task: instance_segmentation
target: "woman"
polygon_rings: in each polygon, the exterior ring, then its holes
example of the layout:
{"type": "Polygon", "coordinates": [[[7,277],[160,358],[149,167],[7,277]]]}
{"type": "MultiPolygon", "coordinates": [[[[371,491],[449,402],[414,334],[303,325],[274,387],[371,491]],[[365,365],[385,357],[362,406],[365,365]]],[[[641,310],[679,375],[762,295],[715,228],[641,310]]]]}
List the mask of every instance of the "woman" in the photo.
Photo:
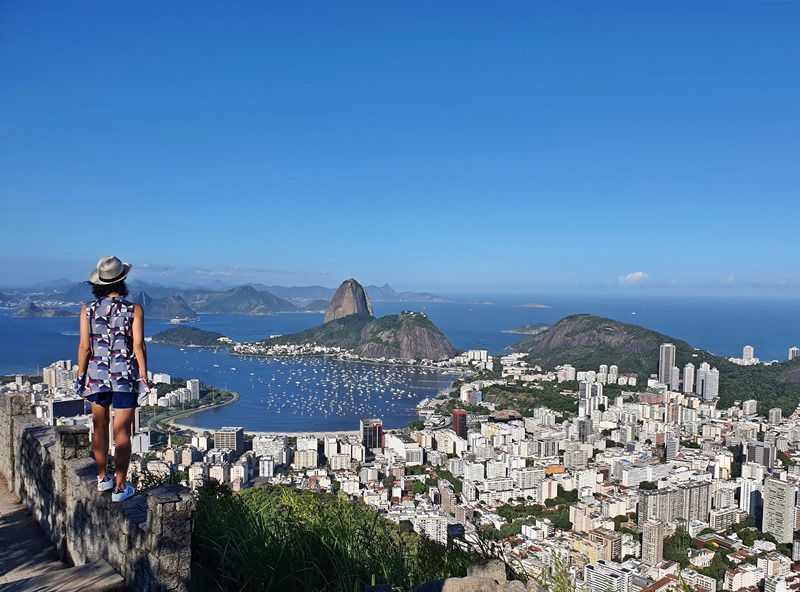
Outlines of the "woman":
{"type": "Polygon", "coordinates": [[[142,307],[127,300],[128,290],[124,282],[132,266],[113,256],[106,256],[99,261],[89,280],[96,301],[83,305],[80,317],[80,340],[78,359],[79,388],[91,404],[93,420],[93,449],[98,471],[97,489],[102,492],[113,489],[112,502],[120,502],[134,495],[137,491],[126,480],[131,453],[131,435],[134,412],[148,392],[146,352],[144,340],[144,315],[142,307]],[[107,460],[109,448],[110,405],[114,407],[115,476],[108,475],[107,460]]]}

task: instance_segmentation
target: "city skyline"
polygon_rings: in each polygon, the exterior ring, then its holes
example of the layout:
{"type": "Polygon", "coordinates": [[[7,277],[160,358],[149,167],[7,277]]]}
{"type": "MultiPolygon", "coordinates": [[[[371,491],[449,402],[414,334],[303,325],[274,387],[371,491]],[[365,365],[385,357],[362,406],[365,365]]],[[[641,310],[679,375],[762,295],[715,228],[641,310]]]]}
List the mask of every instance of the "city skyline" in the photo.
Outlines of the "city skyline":
{"type": "Polygon", "coordinates": [[[792,251],[798,175],[792,156],[800,151],[797,114],[800,7],[793,3],[549,4],[512,3],[502,8],[447,2],[435,5],[380,6],[358,2],[296,6],[187,4],[52,5],[33,2],[4,4],[0,17],[0,177],[6,224],[0,239],[0,283],[4,287],[57,279],[85,280],[98,258],[111,252],[134,264],[133,279],[162,284],[253,283],[335,287],[346,278],[418,292],[519,294],[599,292],[794,296],[800,283],[792,251]]]}

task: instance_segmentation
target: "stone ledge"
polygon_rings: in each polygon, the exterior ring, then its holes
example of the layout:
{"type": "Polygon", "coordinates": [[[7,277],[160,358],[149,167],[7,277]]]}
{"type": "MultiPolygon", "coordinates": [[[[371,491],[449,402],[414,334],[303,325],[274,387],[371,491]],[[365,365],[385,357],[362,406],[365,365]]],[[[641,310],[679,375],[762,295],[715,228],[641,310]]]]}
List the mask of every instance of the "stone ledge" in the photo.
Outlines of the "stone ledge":
{"type": "Polygon", "coordinates": [[[0,396],[0,473],[8,478],[9,487],[30,509],[47,535],[56,545],[65,560],[78,565],[101,559],[117,570],[132,589],[186,592],[189,588],[189,570],[191,559],[191,536],[195,506],[190,490],[179,486],[158,487],[118,504],[111,503],[111,492],[100,493],[96,488],[97,468],[90,457],[91,447],[88,428],[68,426],[49,427],[30,414],[29,398],[24,395],[0,396]]]}
{"type": "Polygon", "coordinates": [[[126,588],[124,579],[105,561],[101,560],[95,562],[16,581],[0,586],[0,592],[124,592],[126,588]]]}

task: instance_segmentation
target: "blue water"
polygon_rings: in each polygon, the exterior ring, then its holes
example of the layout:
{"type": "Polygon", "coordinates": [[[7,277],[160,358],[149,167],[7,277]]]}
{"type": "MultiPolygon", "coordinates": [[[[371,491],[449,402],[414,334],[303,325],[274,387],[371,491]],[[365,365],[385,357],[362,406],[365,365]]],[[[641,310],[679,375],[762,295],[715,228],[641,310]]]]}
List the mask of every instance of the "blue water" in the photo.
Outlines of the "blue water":
{"type": "MultiPolygon", "coordinates": [[[[368,415],[382,417],[387,427],[401,427],[414,417],[413,408],[417,401],[451,382],[453,377],[439,373],[421,374],[416,370],[330,361],[244,359],[228,355],[226,351],[186,349],[156,344],[148,345],[149,370],[187,378],[200,378],[204,383],[237,391],[241,396],[239,403],[193,416],[184,422],[210,429],[223,425],[241,425],[251,431],[328,431],[357,429],[359,419],[368,415]]],[[[725,356],[740,356],[744,344],[755,346],[755,355],[763,360],[786,359],[789,346],[800,346],[800,299],[714,299],[579,297],[496,298],[494,306],[470,304],[471,297],[454,298],[451,303],[375,303],[376,317],[411,309],[425,312],[457,348],[465,349],[487,349],[496,354],[525,337],[504,332],[529,323],[553,323],[569,314],[590,313],[640,325],[686,341],[695,346],[725,356]],[[530,301],[544,302],[551,308],[526,308],[518,305],[530,301]]],[[[0,311],[0,374],[36,373],[57,359],[76,359],[78,319],[13,319],[11,311],[0,311]]],[[[205,315],[193,326],[223,333],[238,341],[262,339],[270,335],[296,332],[322,323],[323,314],[291,313],[260,317],[232,315],[205,315]]],[[[173,326],[169,322],[149,319],[145,325],[148,336],[173,326]]]]}

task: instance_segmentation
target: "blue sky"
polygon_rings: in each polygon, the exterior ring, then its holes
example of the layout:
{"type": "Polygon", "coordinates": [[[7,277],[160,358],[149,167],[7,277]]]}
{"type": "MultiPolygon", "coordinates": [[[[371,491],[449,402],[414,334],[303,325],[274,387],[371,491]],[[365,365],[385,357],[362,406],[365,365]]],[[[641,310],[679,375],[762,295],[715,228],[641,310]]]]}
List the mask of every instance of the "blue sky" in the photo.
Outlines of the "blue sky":
{"type": "Polygon", "coordinates": [[[335,286],[348,277],[405,290],[457,293],[631,292],[797,294],[800,280],[797,267],[800,171],[800,4],[792,2],[291,2],[39,2],[0,2],[0,196],[4,222],[0,236],[0,286],[58,278],[83,280],[100,257],[112,252],[135,265],[135,278],[164,284],[178,281],[335,286]]]}

